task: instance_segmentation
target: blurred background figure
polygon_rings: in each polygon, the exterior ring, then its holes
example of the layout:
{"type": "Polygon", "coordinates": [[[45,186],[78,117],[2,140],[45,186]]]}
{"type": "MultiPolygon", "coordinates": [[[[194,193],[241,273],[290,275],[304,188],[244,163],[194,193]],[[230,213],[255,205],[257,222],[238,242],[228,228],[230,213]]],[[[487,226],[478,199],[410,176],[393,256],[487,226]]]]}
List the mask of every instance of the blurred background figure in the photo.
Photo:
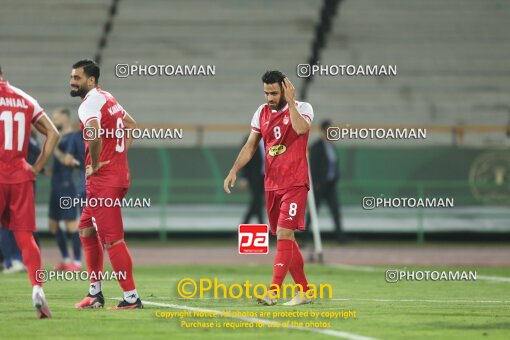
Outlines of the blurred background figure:
{"type": "Polygon", "coordinates": [[[242,224],[248,224],[254,216],[259,224],[265,223],[262,214],[264,190],[265,162],[265,153],[263,140],[261,140],[256,153],[247,165],[242,169],[240,186],[244,190],[249,187],[250,193],[250,200],[247,212],[245,213],[242,224]]]}
{"type": "Polygon", "coordinates": [[[73,206],[67,210],[60,206],[60,199],[63,197],[69,197],[74,200],[77,196],[76,189],[72,179],[73,171],[72,167],[66,165],[66,153],[73,137],[73,132],[70,119],[70,110],[66,108],[59,108],[53,114],[53,121],[61,136],[60,140],[54,152],[55,159],[51,175],[51,188],[49,212],[49,226],[50,232],[54,235],[62,258],[62,262],[55,266],[55,270],[72,271],[81,270],[81,242],[79,238],[77,227],[77,218],[78,212],[77,208],[73,206]],[[72,261],[68,251],[66,237],[72,242],[73,255],[74,261],[72,261]],[[64,221],[66,233],[59,227],[60,221],[64,221]]]}
{"type": "Polygon", "coordinates": [[[3,257],[3,274],[9,274],[26,271],[22,261],[21,254],[19,249],[14,238],[13,231],[1,229],[1,240],[0,244],[3,257]]]}
{"type": "MultiPolygon", "coordinates": [[[[72,168],[78,169],[78,179],[77,183],[76,188],[77,197],[85,199],[86,198],[85,179],[85,144],[82,135],[82,131],[75,131],[70,133],[69,141],[64,159],[64,164],[69,167],[74,167],[72,168]]],[[[81,204],[78,207],[78,218],[80,217],[82,209],[81,204]]]]}
{"type": "MultiPolygon", "coordinates": [[[[12,231],[2,229],[0,236],[0,246],[3,256],[3,273],[8,274],[20,272],[24,272],[26,270],[23,264],[20,250],[17,244],[12,231]]],[[[41,151],[40,145],[36,137],[36,133],[32,129],[29,141],[27,161],[30,165],[34,164],[41,151]]],[[[34,193],[35,195],[36,183],[34,180],[34,193]]],[[[38,244],[38,237],[34,234],[35,238],[38,244]]]]}
{"type": "MultiPolygon", "coordinates": [[[[342,230],[341,217],[336,185],[340,178],[339,167],[339,160],[334,146],[327,138],[327,129],[332,126],[330,120],[324,120],[321,124],[321,135],[319,139],[313,143],[310,149],[310,163],[314,194],[317,210],[318,212],[322,202],[326,201],[333,219],[336,240],[340,243],[346,243],[348,239],[342,230]]],[[[307,220],[307,226],[310,226],[310,217],[308,213],[307,220]]],[[[307,228],[309,235],[311,232],[311,228],[307,228]]]]}

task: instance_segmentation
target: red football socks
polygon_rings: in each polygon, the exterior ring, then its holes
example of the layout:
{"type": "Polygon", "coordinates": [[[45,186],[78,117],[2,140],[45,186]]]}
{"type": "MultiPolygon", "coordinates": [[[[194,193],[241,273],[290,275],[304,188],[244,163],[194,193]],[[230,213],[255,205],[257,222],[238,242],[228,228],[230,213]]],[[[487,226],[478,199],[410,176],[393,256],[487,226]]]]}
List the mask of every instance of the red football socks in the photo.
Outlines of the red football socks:
{"type": "Polygon", "coordinates": [[[97,234],[93,236],[89,237],[80,236],[84,251],[87,268],[88,273],[91,278],[91,283],[99,281],[100,274],[103,270],[103,260],[104,254],[102,245],[97,234]]]}
{"type": "Polygon", "coordinates": [[[304,262],[302,254],[300,250],[299,246],[295,240],[291,242],[293,242],[293,258],[289,270],[293,279],[296,284],[300,284],[303,288],[303,292],[308,291],[308,284],[304,270],[304,262]]]}
{"type": "Polygon", "coordinates": [[[107,248],[109,255],[110,261],[114,271],[116,272],[120,286],[121,286],[124,292],[131,291],[135,289],[135,285],[133,277],[132,266],[132,259],[129,251],[124,241],[107,248]],[[123,279],[121,275],[124,275],[125,272],[125,279],[123,279]]]}
{"type": "Polygon", "coordinates": [[[41,270],[42,267],[41,254],[31,231],[15,231],[14,234],[17,244],[21,251],[22,255],[22,259],[25,266],[32,286],[37,285],[42,286],[43,282],[38,282],[37,271],[41,270]]]}
{"type": "Polygon", "coordinates": [[[276,256],[274,262],[273,273],[273,277],[272,284],[277,285],[281,288],[283,282],[291,264],[293,259],[293,241],[286,239],[277,240],[277,251],[276,256]]]}

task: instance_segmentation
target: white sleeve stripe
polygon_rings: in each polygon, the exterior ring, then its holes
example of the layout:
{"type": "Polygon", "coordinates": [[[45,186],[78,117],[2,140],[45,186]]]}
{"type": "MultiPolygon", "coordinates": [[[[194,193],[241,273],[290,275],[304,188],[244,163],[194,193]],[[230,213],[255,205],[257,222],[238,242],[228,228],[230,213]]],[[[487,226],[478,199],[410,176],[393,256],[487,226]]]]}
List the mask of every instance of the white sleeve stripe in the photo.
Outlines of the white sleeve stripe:
{"type": "Polygon", "coordinates": [[[259,107],[255,112],[252,118],[251,123],[252,128],[259,129],[259,132],[261,127],[260,124],[260,115],[262,110],[265,105],[264,103],[263,105],[259,106],[259,107]]]}
{"type": "Polygon", "coordinates": [[[95,119],[98,120],[99,123],[100,121],[99,117],[90,117],[85,121],[84,126],[86,127],[88,122],[95,119]]]}
{"type": "Polygon", "coordinates": [[[80,105],[78,112],[79,117],[81,122],[86,125],[86,124],[90,118],[94,117],[101,120],[102,116],[101,110],[103,106],[106,102],[106,98],[102,95],[98,93],[94,90],[91,91],[95,91],[89,94],[91,95],[80,105]]]}

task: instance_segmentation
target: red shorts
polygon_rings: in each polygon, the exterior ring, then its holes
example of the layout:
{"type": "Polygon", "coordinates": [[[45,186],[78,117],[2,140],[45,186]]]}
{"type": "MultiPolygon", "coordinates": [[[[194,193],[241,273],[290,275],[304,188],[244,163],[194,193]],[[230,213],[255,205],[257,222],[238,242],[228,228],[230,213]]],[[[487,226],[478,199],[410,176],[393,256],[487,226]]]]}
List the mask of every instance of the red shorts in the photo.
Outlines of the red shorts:
{"type": "Polygon", "coordinates": [[[308,188],[303,186],[298,187],[294,187],[273,191],[266,191],[266,207],[272,234],[275,235],[277,227],[281,227],[293,230],[305,230],[305,211],[308,192],[308,188]]]}
{"type": "Polygon", "coordinates": [[[35,214],[34,191],[34,181],[28,181],[26,182],[11,184],[4,184],[0,183],[0,221],[3,229],[8,229],[12,231],[29,231],[36,232],[35,214]]]}
{"type": "MultiPolygon", "coordinates": [[[[124,238],[124,233],[121,209],[121,207],[115,206],[102,206],[99,204],[91,204],[84,207],[80,219],[78,229],[82,229],[90,227],[94,227],[96,230],[102,243],[109,243],[117,241],[124,238]]],[[[118,199],[122,200],[125,196],[129,188],[111,187],[106,187],[96,188],[92,187],[87,189],[87,201],[96,203],[100,201],[99,199],[103,199],[110,198],[114,200],[118,199]],[[93,199],[98,199],[97,201],[93,199]]]]}

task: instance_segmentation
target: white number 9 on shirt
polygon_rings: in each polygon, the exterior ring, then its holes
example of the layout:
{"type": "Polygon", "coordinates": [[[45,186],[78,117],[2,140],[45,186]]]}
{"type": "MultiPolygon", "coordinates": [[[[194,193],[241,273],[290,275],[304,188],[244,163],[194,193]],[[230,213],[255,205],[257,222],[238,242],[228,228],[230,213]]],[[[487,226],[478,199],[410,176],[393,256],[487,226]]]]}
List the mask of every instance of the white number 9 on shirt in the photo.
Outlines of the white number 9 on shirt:
{"type": "MultiPolygon", "coordinates": [[[[116,151],[120,153],[121,153],[124,151],[125,147],[124,139],[124,135],[123,133],[121,138],[117,138],[116,151]]],[[[120,118],[118,118],[116,122],[116,126],[117,130],[121,129],[125,129],[124,128],[123,120],[120,118]]]]}

